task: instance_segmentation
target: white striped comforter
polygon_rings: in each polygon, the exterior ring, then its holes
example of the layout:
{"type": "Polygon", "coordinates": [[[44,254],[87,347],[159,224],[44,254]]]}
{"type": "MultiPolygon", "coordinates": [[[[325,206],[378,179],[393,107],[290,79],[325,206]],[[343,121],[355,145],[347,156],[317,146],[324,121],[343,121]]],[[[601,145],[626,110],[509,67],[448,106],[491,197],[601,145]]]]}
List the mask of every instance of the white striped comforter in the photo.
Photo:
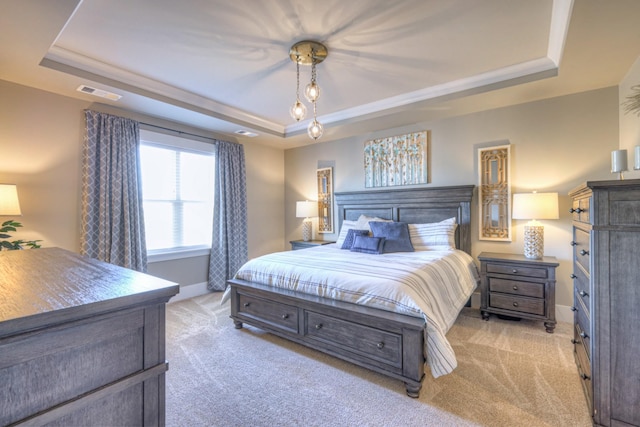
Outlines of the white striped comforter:
{"type": "MultiPolygon", "coordinates": [[[[373,307],[417,317],[423,317],[426,322],[426,350],[427,362],[435,378],[450,372],[458,365],[454,352],[445,336],[477,285],[478,272],[472,258],[463,251],[421,251],[370,255],[340,249],[334,244],[301,250],[274,253],[251,260],[241,267],[234,278],[373,307]]],[[[221,301],[228,300],[229,288],[221,301]]]]}

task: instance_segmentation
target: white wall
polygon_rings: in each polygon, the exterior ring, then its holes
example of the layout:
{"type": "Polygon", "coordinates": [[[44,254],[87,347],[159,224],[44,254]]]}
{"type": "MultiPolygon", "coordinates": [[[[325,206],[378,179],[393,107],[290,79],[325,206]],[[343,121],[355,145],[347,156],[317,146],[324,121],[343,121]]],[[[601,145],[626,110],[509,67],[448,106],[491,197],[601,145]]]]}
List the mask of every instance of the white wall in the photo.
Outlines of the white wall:
{"type": "MultiPolygon", "coordinates": [[[[560,219],[556,221],[545,221],[545,254],[557,257],[560,263],[556,296],[558,305],[572,305],[571,258],[571,219],[568,211],[570,203],[567,193],[585,180],[611,179],[610,168],[610,152],[618,147],[618,94],[616,86],[603,89],[487,111],[380,132],[363,135],[333,142],[319,143],[285,151],[285,183],[286,239],[299,239],[301,235],[301,220],[295,217],[295,201],[313,197],[315,190],[315,170],[319,165],[334,164],[334,192],[364,190],[363,144],[365,140],[423,130],[431,130],[431,186],[477,184],[476,152],[478,147],[494,144],[511,143],[511,184],[513,193],[533,190],[558,192],[560,197],[560,219]]],[[[483,251],[523,253],[523,227],[526,221],[513,221],[513,242],[491,242],[478,240],[476,199],[473,206],[472,241],[474,257],[483,251]]],[[[318,239],[335,240],[336,235],[316,235],[318,239]]]]}

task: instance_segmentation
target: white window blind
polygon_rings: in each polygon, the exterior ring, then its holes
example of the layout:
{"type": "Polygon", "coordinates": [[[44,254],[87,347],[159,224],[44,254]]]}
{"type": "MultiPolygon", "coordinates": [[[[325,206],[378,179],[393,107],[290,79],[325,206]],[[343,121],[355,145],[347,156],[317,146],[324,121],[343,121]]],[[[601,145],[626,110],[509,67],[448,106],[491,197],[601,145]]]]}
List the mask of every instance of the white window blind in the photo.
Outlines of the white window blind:
{"type": "Polygon", "coordinates": [[[168,145],[164,134],[162,138],[148,138],[165,140],[161,143],[143,140],[140,147],[141,172],[147,252],[153,254],[211,247],[214,186],[214,170],[215,166],[213,153],[184,147],[196,143],[212,149],[211,145],[194,141],[189,144],[180,144],[181,138],[175,138],[175,145],[168,145]]]}

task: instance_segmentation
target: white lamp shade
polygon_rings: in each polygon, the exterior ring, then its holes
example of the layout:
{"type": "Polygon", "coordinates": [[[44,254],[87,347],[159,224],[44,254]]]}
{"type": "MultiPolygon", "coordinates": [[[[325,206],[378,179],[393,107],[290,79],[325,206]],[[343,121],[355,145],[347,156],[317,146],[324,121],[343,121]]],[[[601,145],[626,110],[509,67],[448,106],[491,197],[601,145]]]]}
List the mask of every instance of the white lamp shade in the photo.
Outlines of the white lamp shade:
{"type": "Polygon", "coordinates": [[[17,189],[16,185],[12,184],[0,184],[0,215],[8,215],[17,216],[21,215],[21,212],[17,193],[17,189]]]}
{"type": "Polygon", "coordinates": [[[558,200],[558,193],[522,193],[518,194],[514,194],[513,201],[512,219],[527,219],[531,220],[548,219],[559,219],[558,200]]]}
{"type": "Polygon", "coordinates": [[[296,204],[296,217],[300,218],[304,218],[315,217],[318,215],[318,207],[317,202],[309,201],[297,201],[296,204]]]}

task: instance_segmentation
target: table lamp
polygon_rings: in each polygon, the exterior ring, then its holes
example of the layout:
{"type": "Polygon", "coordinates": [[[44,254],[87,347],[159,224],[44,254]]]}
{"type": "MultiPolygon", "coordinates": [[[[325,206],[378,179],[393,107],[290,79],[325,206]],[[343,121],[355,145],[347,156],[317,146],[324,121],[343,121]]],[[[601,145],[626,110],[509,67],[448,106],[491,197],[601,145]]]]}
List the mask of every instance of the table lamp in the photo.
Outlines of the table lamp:
{"type": "Polygon", "coordinates": [[[311,217],[315,217],[318,213],[318,209],[317,202],[309,201],[297,201],[296,206],[296,217],[301,218],[305,218],[302,225],[303,241],[310,241],[312,238],[312,222],[311,217]]]}
{"type": "Polygon", "coordinates": [[[17,186],[14,184],[0,184],[0,215],[5,216],[21,216],[21,211],[17,191],[17,186]]]}
{"type": "Polygon", "coordinates": [[[539,259],[543,257],[544,239],[544,226],[536,220],[543,219],[559,219],[558,200],[558,193],[526,193],[514,194],[512,219],[527,219],[532,220],[524,226],[524,256],[531,259],[539,259]]]}

